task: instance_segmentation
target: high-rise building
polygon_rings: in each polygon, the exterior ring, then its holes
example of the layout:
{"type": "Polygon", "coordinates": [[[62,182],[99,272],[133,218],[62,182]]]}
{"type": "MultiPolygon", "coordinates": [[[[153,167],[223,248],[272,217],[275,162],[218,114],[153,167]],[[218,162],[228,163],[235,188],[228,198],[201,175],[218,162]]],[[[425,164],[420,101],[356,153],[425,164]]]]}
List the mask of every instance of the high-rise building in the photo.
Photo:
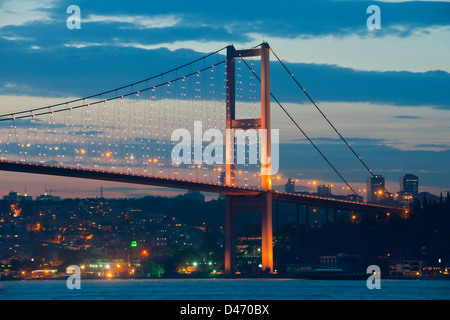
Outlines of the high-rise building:
{"type": "Polygon", "coordinates": [[[400,177],[400,191],[406,192],[410,193],[414,195],[418,195],[419,194],[418,190],[418,186],[419,182],[418,177],[412,174],[406,174],[402,177],[400,177]]]}
{"type": "Polygon", "coordinates": [[[225,172],[221,172],[220,175],[220,184],[225,185],[226,179],[226,174],[225,172]]]}
{"type": "MultiPolygon", "coordinates": [[[[225,185],[226,181],[226,173],[222,171],[220,174],[220,179],[219,183],[223,185],[225,185]]],[[[226,194],[219,194],[219,199],[223,199],[222,200],[226,198],[225,195],[226,194]]]]}
{"type": "Polygon", "coordinates": [[[331,185],[318,185],[317,188],[317,195],[323,197],[331,197],[332,193],[331,192],[331,185]]]}
{"type": "Polygon", "coordinates": [[[371,203],[376,204],[380,202],[380,199],[384,198],[387,195],[384,195],[385,183],[385,178],[381,175],[376,175],[371,177],[367,178],[367,203],[371,203]]]}
{"type": "Polygon", "coordinates": [[[289,178],[288,177],[288,181],[285,185],[285,192],[294,193],[295,191],[295,181],[293,179],[289,178]]]}

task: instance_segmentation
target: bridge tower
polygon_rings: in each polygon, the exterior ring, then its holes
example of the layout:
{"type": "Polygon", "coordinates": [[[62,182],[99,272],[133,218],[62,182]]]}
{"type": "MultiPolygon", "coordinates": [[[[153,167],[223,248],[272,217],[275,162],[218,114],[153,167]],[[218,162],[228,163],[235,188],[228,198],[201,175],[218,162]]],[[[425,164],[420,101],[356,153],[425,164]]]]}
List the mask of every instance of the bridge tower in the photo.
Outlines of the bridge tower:
{"type": "Polygon", "coordinates": [[[270,101],[270,46],[264,42],[259,49],[236,50],[233,45],[227,46],[227,76],[226,105],[226,152],[225,185],[230,186],[235,186],[235,141],[233,132],[237,129],[261,129],[260,141],[261,183],[261,192],[258,196],[226,195],[225,232],[225,274],[235,274],[236,237],[235,228],[235,212],[261,212],[262,262],[262,270],[273,272],[273,246],[272,223],[271,146],[270,101]],[[261,117],[256,119],[235,119],[235,59],[254,56],[261,56],[261,117]]]}

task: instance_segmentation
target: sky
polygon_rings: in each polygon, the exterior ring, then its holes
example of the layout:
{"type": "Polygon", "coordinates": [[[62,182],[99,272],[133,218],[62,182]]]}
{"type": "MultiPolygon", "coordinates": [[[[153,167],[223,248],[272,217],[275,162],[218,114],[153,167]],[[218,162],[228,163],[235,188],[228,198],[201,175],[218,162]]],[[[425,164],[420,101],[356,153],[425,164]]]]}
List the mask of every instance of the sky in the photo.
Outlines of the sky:
{"type": "MultiPolygon", "coordinates": [[[[420,190],[437,194],[450,190],[450,1],[355,1],[326,0],[308,1],[246,1],[233,4],[209,1],[114,1],[0,0],[0,113],[37,107],[106,90],[160,73],[231,44],[240,49],[247,49],[266,41],[372,170],[386,178],[387,189],[392,192],[399,191],[399,178],[408,172],[419,176],[420,190]],[[67,19],[72,15],[66,11],[70,5],[77,5],[81,11],[80,29],[67,29],[67,19]],[[369,29],[367,23],[372,14],[366,11],[371,4],[380,7],[380,29],[369,29]]],[[[271,90],[312,139],[357,189],[363,189],[369,173],[352,155],[295,85],[272,54],[271,61],[271,90]]],[[[335,184],[334,193],[347,192],[341,190],[342,182],[272,100],[272,128],[280,128],[280,180],[275,180],[281,190],[288,177],[298,179],[297,190],[316,191],[310,182],[335,184]]],[[[101,184],[106,197],[132,197],[150,194],[173,195],[181,191],[131,185],[0,172],[0,194],[6,194],[11,190],[23,192],[26,187],[29,194],[36,196],[43,193],[45,186],[61,197],[86,196],[99,196],[101,184]]]]}

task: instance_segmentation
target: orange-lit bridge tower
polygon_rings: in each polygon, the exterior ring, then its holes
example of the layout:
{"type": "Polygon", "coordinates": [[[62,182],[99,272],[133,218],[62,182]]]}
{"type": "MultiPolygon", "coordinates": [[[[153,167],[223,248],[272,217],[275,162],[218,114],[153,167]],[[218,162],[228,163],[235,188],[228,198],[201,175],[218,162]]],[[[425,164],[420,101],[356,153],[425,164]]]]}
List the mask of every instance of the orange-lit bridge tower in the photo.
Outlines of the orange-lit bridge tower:
{"type": "Polygon", "coordinates": [[[262,270],[273,272],[273,247],[272,224],[271,159],[271,136],[270,113],[270,46],[264,42],[259,49],[237,50],[232,45],[227,47],[227,74],[226,107],[226,151],[225,185],[230,186],[235,186],[235,141],[233,133],[236,129],[262,129],[260,145],[261,179],[261,193],[257,195],[226,195],[225,232],[225,274],[235,274],[236,239],[235,226],[235,212],[260,212],[262,219],[262,244],[261,248],[262,254],[262,270]],[[235,119],[235,59],[254,56],[261,56],[261,117],[256,119],[235,119]]]}

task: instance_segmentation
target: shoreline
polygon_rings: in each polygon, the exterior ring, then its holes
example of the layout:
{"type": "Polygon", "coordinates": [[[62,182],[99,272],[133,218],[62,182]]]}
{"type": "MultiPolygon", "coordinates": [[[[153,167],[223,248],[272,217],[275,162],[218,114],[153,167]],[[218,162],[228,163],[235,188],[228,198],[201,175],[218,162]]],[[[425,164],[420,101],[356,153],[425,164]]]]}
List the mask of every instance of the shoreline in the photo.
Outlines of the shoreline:
{"type": "MultiPolygon", "coordinates": [[[[81,279],[86,280],[103,280],[107,281],[114,280],[194,280],[198,279],[211,280],[287,280],[336,280],[340,281],[351,280],[367,280],[370,274],[319,274],[292,274],[256,275],[216,275],[212,276],[204,275],[185,275],[161,277],[116,277],[112,278],[96,277],[85,277],[81,276],[81,279]]],[[[385,277],[381,276],[380,280],[422,280],[426,281],[441,280],[450,280],[450,277],[438,277],[416,276],[389,276],[385,277]]],[[[70,275],[63,275],[58,277],[28,278],[24,279],[22,278],[0,279],[0,282],[19,281],[57,280],[67,280],[70,275]]]]}

